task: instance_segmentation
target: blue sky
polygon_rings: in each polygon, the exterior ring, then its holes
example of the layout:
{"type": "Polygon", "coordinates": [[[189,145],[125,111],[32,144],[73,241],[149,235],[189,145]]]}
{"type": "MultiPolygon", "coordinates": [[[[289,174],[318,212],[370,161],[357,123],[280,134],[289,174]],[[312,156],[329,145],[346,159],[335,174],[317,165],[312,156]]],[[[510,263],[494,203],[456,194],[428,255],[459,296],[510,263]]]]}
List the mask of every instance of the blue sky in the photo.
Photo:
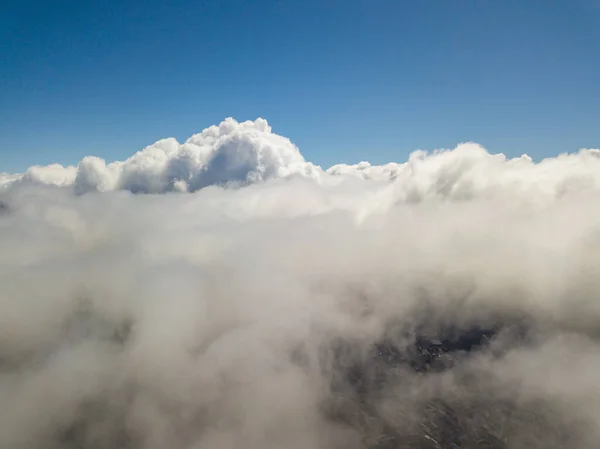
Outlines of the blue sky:
{"type": "Polygon", "coordinates": [[[450,147],[461,141],[478,141],[490,150],[514,156],[526,152],[536,159],[586,147],[600,147],[600,0],[441,0],[397,1],[319,0],[223,1],[5,0],[0,15],[0,171],[20,171],[33,164],[76,163],[83,155],[94,154],[110,160],[121,159],[162,137],[184,138],[231,115],[239,120],[265,117],[277,132],[293,139],[307,159],[326,166],[339,162],[404,160],[411,150],[450,147]]]}

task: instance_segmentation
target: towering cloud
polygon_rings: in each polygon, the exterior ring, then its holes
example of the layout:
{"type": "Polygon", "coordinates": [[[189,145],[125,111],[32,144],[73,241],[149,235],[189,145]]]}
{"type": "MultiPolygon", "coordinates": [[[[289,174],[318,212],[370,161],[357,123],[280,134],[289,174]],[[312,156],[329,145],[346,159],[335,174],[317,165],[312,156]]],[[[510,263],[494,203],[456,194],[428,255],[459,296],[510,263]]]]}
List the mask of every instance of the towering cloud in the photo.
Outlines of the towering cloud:
{"type": "Polygon", "coordinates": [[[307,161],[289,140],[273,133],[265,120],[240,123],[227,119],[180,144],[173,139],[163,139],[122,162],[108,163],[94,156],[86,157],[75,167],[32,167],[23,174],[0,176],[0,447],[31,449],[122,449],[347,448],[597,448],[600,441],[600,391],[596,374],[600,368],[600,233],[600,151],[588,149],[535,163],[528,156],[510,160],[469,142],[449,151],[416,152],[404,163],[339,165],[323,170],[307,161]]]}
{"type": "Polygon", "coordinates": [[[161,140],[145,148],[126,160],[107,164],[103,159],[93,156],[85,157],[76,167],[63,167],[57,164],[45,167],[32,167],[23,175],[1,175],[0,185],[5,185],[16,180],[29,181],[55,185],[73,185],[77,193],[94,191],[128,190],[135,193],[159,193],[169,191],[194,191],[213,184],[232,184],[241,185],[299,173],[305,176],[316,176],[318,169],[305,161],[299,151],[288,139],[272,133],[270,126],[264,119],[239,123],[229,117],[217,126],[212,126],[192,136],[182,145],[172,138],[161,140]]]}

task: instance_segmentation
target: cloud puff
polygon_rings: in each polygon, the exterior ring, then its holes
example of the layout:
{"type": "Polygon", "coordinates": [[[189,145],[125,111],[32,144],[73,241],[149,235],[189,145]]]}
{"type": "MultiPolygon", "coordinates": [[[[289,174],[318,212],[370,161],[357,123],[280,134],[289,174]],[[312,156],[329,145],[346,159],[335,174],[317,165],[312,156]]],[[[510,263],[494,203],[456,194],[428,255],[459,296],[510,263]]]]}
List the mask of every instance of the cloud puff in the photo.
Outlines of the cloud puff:
{"type": "Polygon", "coordinates": [[[172,138],[161,140],[143,149],[124,161],[106,163],[103,159],[92,156],[85,157],[76,167],[65,167],[55,164],[45,167],[33,167],[22,176],[5,174],[0,177],[0,185],[5,185],[17,180],[30,181],[54,185],[73,185],[78,193],[94,191],[127,190],[136,193],[157,193],[169,191],[194,191],[213,184],[232,184],[240,185],[288,176],[298,173],[305,176],[314,176],[318,169],[305,161],[297,148],[286,138],[274,134],[266,121],[261,119],[239,123],[230,117],[217,126],[212,126],[192,136],[182,145],[172,138]]]}
{"type": "Polygon", "coordinates": [[[598,151],[585,150],[535,163],[527,157],[512,159],[490,154],[477,144],[464,144],[451,151],[414,152],[407,162],[378,167],[368,164],[338,165],[324,171],[305,161],[289,140],[273,134],[264,120],[240,123],[228,119],[181,144],[171,139],[160,141],[123,162],[108,163],[90,156],[74,167],[33,168],[21,175],[5,176],[0,193],[0,447],[48,449],[271,448],[342,449],[473,447],[514,448],[593,448],[600,440],[599,336],[600,196],[598,189],[598,151]],[[193,194],[135,195],[131,193],[189,191],[193,194]]]}

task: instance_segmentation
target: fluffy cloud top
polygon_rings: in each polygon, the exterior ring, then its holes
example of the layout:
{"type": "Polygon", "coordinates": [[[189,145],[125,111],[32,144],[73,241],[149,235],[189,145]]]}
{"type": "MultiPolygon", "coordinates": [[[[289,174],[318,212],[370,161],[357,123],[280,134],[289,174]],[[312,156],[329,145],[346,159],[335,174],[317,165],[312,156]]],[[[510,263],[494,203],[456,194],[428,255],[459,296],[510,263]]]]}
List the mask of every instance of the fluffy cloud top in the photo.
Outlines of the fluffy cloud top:
{"type": "Polygon", "coordinates": [[[61,186],[72,185],[79,194],[94,191],[128,190],[135,193],[158,193],[170,191],[194,191],[213,184],[231,184],[240,185],[288,176],[297,173],[307,176],[315,176],[317,169],[306,162],[298,150],[288,139],[273,133],[267,122],[261,119],[239,123],[229,117],[217,126],[212,126],[192,136],[182,145],[172,138],[161,140],[143,149],[124,161],[106,163],[103,159],[93,156],[85,157],[76,167],[63,167],[56,164],[46,167],[33,167],[23,175],[0,175],[0,185],[6,185],[16,180],[31,181],[61,186]]]}
{"type": "Polygon", "coordinates": [[[181,145],[172,139],[162,140],[122,162],[109,163],[90,156],[74,167],[32,167],[22,175],[4,175],[0,196],[0,447],[27,449],[237,449],[383,449],[496,448],[593,449],[600,445],[600,390],[596,376],[600,367],[600,230],[599,151],[587,150],[535,163],[525,156],[509,160],[472,143],[430,154],[416,151],[405,163],[338,165],[324,171],[305,161],[290,141],[272,133],[265,120],[238,123],[230,119],[197,135],[181,145]],[[194,190],[193,194],[135,195],[130,192],[165,192],[194,190]]]}
{"type": "Polygon", "coordinates": [[[0,188],[6,188],[16,183],[35,183],[73,188],[77,194],[98,191],[126,190],[135,193],[160,193],[172,191],[195,191],[211,185],[230,186],[242,186],[270,180],[294,177],[307,178],[321,184],[339,183],[353,179],[392,183],[395,200],[411,202],[434,198],[464,200],[482,196],[515,195],[527,194],[548,198],[560,197],[572,191],[593,190],[599,188],[600,150],[582,150],[574,154],[565,154],[535,163],[526,155],[510,160],[501,154],[490,154],[482,147],[473,143],[462,144],[451,150],[438,150],[431,153],[416,150],[405,163],[392,162],[378,167],[364,161],[355,165],[337,164],[325,170],[305,160],[296,146],[288,139],[274,133],[264,118],[240,123],[229,117],[217,126],[212,126],[192,136],[182,145],[172,138],[161,140],[136,153],[126,160],[107,163],[100,157],[87,156],[76,166],[64,167],[58,164],[31,167],[24,174],[0,174],[0,188]]]}

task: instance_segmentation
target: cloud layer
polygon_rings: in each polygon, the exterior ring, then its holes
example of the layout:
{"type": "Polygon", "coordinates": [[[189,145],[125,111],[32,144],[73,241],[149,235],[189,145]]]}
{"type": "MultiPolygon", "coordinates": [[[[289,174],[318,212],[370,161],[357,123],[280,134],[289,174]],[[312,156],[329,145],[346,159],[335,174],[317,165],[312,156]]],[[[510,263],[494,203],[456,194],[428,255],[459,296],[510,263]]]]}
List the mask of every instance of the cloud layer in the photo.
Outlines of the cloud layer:
{"type": "Polygon", "coordinates": [[[236,187],[272,180],[299,177],[309,179],[321,184],[329,184],[354,179],[392,183],[400,201],[419,201],[432,198],[462,200],[484,196],[511,195],[532,195],[548,197],[559,197],[572,191],[596,190],[599,186],[600,150],[582,150],[574,154],[566,154],[535,163],[526,155],[510,160],[501,154],[490,154],[482,147],[473,143],[462,144],[452,150],[439,150],[432,153],[417,151],[411,154],[407,162],[374,166],[365,161],[355,165],[337,164],[325,170],[305,160],[296,146],[288,139],[274,133],[264,118],[240,123],[229,117],[217,126],[212,126],[192,136],[182,145],[172,138],[161,140],[136,153],[127,160],[108,163],[102,159],[94,156],[84,157],[77,166],[64,167],[58,164],[31,167],[23,174],[0,174],[0,188],[19,183],[35,183],[73,188],[76,194],[125,190],[135,193],[161,193],[173,191],[195,191],[213,185],[236,187]]]}
{"type": "Polygon", "coordinates": [[[0,447],[31,449],[123,449],[348,448],[597,448],[600,441],[600,390],[596,376],[600,366],[600,159],[598,150],[585,150],[536,163],[527,157],[512,159],[490,154],[477,144],[464,144],[451,151],[413,153],[406,163],[339,165],[324,170],[307,162],[289,140],[272,133],[265,120],[239,123],[229,119],[179,144],[173,139],[162,140],[122,162],[109,163],[90,156],[74,167],[33,167],[21,175],[2,175],[0,196],[0,447]]]}

